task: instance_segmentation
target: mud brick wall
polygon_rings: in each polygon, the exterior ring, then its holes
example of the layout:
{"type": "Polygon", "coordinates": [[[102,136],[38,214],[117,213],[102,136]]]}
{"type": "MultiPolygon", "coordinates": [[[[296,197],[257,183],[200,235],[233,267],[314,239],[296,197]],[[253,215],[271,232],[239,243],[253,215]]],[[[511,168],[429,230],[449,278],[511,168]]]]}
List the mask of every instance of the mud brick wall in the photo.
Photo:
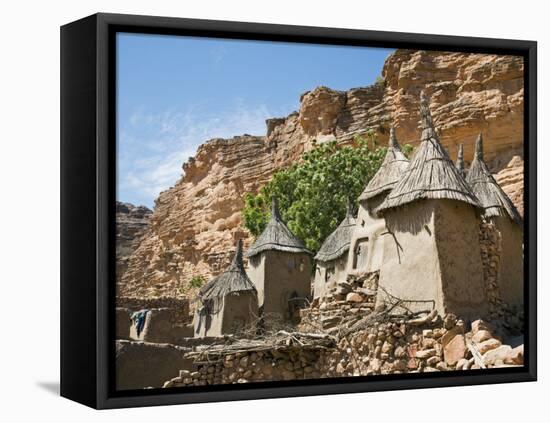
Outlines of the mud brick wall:
{"type": "Polygon", "coordinates": [[[165,308],[170,310],[170,320],[174,323],[190,323],[191,319],[189,312],[190,311],[189,300],[186,298],[164,297],[150,298],[124,297],[117,297],[116,302],[117,307],[129,309],[132,312],[144,309],[156,309],[165,308]]]}

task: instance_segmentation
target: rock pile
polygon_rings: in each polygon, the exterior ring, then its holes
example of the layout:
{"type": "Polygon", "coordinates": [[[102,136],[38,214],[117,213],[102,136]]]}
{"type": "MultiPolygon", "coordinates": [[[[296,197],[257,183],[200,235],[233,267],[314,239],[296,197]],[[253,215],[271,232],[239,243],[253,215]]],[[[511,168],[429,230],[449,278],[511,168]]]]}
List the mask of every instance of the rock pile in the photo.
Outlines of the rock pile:
{"type": "Polygon", "coordinates": [[[363,376],[382,374],[416,373],[440,371],[462,370],[519,365],[523,364],[523,345],[513,349],[510,345],[503,346],[501,341],[495,338],[484,322],[480,321],[473,322],[471,332],[465,333],[465,323],[448,314],[444,319],[439,318],[421,319],[383,323],[376,323],[371,327],[340,339],[337,349],[327,352],[321,356],[321,367],[328,377],[363,376]]]}
{"type": "Polygon", "coordinates": [[[360,277],[351,277],[345,282],[339,282],[334,289],[323,298],[317,299],[313,302],[310,308],[300,310],[300,321],[299,329],[303,331],[311,331],[320,330],[332,335],[338,335],[339,332],[347,330],[373,311],[375,304],[376,291],[378,280],[378,272],[360,277]]]}

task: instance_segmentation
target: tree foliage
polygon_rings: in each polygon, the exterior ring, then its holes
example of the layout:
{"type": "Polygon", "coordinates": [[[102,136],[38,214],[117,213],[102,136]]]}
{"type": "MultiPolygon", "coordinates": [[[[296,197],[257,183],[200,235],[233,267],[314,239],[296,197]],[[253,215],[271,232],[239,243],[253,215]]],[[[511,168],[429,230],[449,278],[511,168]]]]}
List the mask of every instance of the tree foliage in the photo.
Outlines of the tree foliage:
{"type": "MultiPolygon", "coordinates": [[[[338,225],[345,216],[348,199],[355,205],[358,196],[379,168],[385,156],[386,148],[378,145],[375,136],[369,133],[368,136],[355,138],[354,145],[339,146],[334,142],[324,143],[304,154],[301,161],[275,173],[269,183],[262,188],[258,194],[246,194],[243,215],[244,226],[253,235],[257,237],[264,229],[270,217],[271,197],[276,196],[282,217],[292,232],[302,240],[310,250],[316,252],[324,240],[338,225]]],[[[410,146],[405,149],[410,151],[410,146]]]]}

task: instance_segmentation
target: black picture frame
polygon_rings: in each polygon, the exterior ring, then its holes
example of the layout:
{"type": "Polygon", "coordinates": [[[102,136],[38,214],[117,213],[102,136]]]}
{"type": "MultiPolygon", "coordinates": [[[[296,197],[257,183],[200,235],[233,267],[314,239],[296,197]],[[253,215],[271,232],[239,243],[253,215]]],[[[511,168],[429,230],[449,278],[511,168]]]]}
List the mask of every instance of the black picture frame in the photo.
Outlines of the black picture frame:
{"type": "Polygon", "coordinates": [[[61,395],[97,409],[328,394],[532,381],[537,377],[536,309],[537,287],[536,250],[537,228],[536,132],[537,98],[537,44],[533,41],[526,41],[295,26],[98,13],[61,27],[61,395]],[[525,366],[518,368],[402,375],[391,375],[336,379],[258,383],[162,390],[158,389],[116,392],[112,388],[114,357],[114,283],[109,283],[115,272],[115,111],[116,90],[115,71],[115,36],[117,32],[203,36],[239,39],[299,42],[321,44],[387,47],[519,55],[525,59],[524,155],[525,159],[525,241],[524,245],[526,290],[525,295],[525,366]]]}

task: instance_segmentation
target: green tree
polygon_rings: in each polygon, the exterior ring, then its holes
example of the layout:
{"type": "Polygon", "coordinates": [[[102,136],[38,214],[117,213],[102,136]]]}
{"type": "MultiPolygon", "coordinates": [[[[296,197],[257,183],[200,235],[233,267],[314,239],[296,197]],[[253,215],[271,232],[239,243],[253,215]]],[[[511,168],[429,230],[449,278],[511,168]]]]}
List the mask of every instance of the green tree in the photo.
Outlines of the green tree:
{"type": "Polygon", "coordinates": [[[354,203],[368,182],[379,168],[387,148],[378,146],[375,136],[370,132],[367,136],[355,138],[353,145],[339,146],[334,142],[324,143],[304,154],[300,162],[276,172],[269,183],[262,188],[258,194],[246,194],[243,215],[244,226],[252,235],[257,236],[263,231],[270,217],[271,197],[276,196],[282,217],[290,228],[306,245],[311,250],[316,252],[324,240],[337,226],[345,215],[348,198],[354,203]]]}

